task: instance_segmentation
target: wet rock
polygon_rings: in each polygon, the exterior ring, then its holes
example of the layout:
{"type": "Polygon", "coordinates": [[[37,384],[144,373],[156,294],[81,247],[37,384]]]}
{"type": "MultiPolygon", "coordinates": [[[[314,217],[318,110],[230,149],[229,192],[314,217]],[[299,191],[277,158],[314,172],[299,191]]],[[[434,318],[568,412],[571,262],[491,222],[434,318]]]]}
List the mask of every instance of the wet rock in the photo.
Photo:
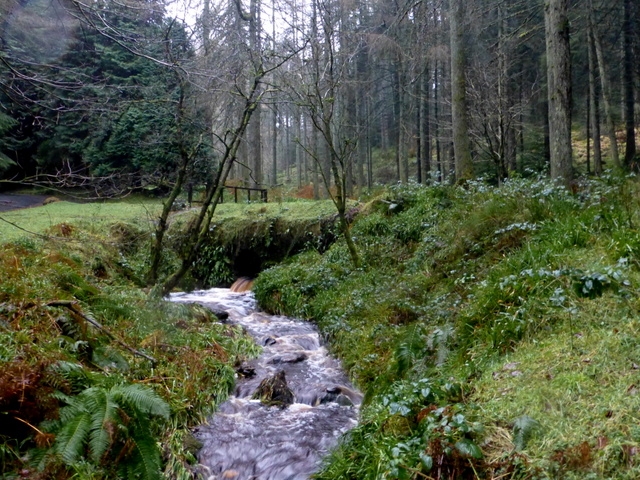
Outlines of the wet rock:
{"type": "Polygon", "coordinates": [[[271,406],[278,406],[285,407],[292,404],[294,401],[294,394],[288,387],[284,371],[280,369],[277,373],[270,377],[265,378],[260,384],[252,397],[258,399],[264,404],[271,406]]]}
{"type": "Polygon", "coordinates": [[[183,443],[184,449],[195,456],[198,452],[203,446],[203,443],[199,440],[191,433],[187,433],[183,438],[183,443]]]}
{"type": "Polygon", "coordinates": [[[223,322],[227,320],[229,316],[228,312],[224,310],[216,308],[210,308],[213,313],[218,319],[219,320],[223,322]]]}
{"type": "Polygon", "coordinates": [[[278,356],[274,357],[268,362],[271,364],[278,365],[276,364],[291,363],[289,364],[302,362],[308,358],[306,354],[302,352],[297,352],[293,353],[285,354],[278,356]]]}
{"type": "Polygon", "coordinates": [[[240,277],[232,284],[230,288],[231,292],[239,293],[243,293],[251,290],[253,286],[254,280],[248,277],[240,277]]]}
{"type": "Polygon", "coordinates": [[[328,387],[325,394],[320,401],[320,403],[325,403],[334,402],[342,406],[354,406],[357,402],[359,405],[361,398],[359,394],[348,388],[343,386],[334,386],[332,387],[328,387]]]}
{"type": "Polygon", "coordinates": [[[263,338],[261,342],[263,346],[269,346],[273,345],[277,343],[277,341],[274,337],[270,336],[263,338]]]}
{"type": "Polygon", "coordinates": [[[344,394],[339,394],[336,399],[336,403],[341,406],[354,406],[353,402],[348,396],[344,394]]]}
{"type": "Polygon", "coordinates": [[[242,365],[235,369],[237,374],[245,378],[252,378],[256,375],[255,368],[252,367],[248,365],[242,365]]]}

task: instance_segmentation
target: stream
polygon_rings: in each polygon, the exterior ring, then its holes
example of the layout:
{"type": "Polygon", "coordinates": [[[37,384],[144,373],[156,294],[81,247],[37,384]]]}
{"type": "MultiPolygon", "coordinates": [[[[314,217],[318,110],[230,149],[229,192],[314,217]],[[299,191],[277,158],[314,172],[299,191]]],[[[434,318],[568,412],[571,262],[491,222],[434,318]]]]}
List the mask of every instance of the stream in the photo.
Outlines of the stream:
{"type": "Polygon", "coordinates": [[[208,290],[171,294],[173,302],[197,303],[216,311],[226,311],[229,315],[225,322],[240,325],[264,348],[261,355],[240,368],[235,392],[219,409],[206,425],[199,426],[194,433],[203,446],[198,455],[202,477],[211,480],[223,479],[246,480],[305,480],[319,468],[322,457],[337,443],[340,436],[356,425],[361,396],[349,382],[338,361],[330,356],[320,340],[318,332],[312,324],[280,316],[272,316],[259,311],[252,293],[235,293],[227,289],[216,288],[208,290]],[[288,406],[268,406],[252,397],[265,379],[275,378],[281,380],[283,375],[293,396],[288,406]]]}

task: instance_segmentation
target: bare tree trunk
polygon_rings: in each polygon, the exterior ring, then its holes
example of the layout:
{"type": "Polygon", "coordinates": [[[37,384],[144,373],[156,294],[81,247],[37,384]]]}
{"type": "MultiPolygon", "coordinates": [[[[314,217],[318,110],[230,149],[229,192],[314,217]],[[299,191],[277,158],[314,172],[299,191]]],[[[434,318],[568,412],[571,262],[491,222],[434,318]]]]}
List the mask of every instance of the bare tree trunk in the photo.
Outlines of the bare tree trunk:
{"type": "Polygon", "coordinates": [[[173,290],[192,266],[202,245],[207,237],[212,219],[222,194],[224,184],[235,161],[241,141],[252,114],[257,106],[257,100],[250,97],[243,112],[240,124],[234,133],[231,143],[227,146],[216,173],[205,194],[205,199],[197,217],[189,227],[189,231],[183,247],[183,255],[181,263],[177,270],[167,279],[161,287],[161,296],[165,296],[173,290]]]}
{"type": "MultiPolygon", "coordinates": [[[[249,157],[247,160],[247,165],[250,170],[250,185],[256,187],[260,186],[264,183],[263,174],[262,148],[261,127],[261,106],[258,105],[253,114],[248,129],[248,134],[249,142],[247,150],[249,157]]],[[[251,21],[249,22],[250,42],[250,48],[252,52],[259,52],[261,49],[261,43],[260,34],[261,30],[260,9],[260,0],[251,0],[250,7],[250,11],[251,21]]]]}
{"type": "Polygon", "coordinates": [[[292,147],[295,160],[296,171],[297,185],[298,189],[302,187],[302,152],[298,145],[301,140],[300,112],[298,107],[294,105],[293,110],[295,117],[294,123],[295,133],[295,140],[292,147]]]}
{"type": "Polygon", "coordinates": [[[611,105],[611,88],[608,76],[600,39],[596,30],[593,20],[593,7],[590,3],[590,19],[591,29],[594,41],[596,56],[600,77],[606,128],[610,143],[610,155],[614,167],[619,168],[621,167],[617,142],[615,127],[611,105]]]}
{"type": "Polygon", "coordinates": [[[468,117],[466,97],[466,64],[463,31],[464,12],[463,10],[464,0],[450,0],[450,20],[451,76],[452,135],[455,160],[455,181],[464,181],[472,178],[473,170],[469,138],[468,117]]]}
{"type": "Polygon", "coordinates": [[[559,180],[568,185],[573,179],[571,132],[571,64],[569,38],[569,27],[568,12],[569,0],[545,0],[545,29],[547,60],[547,75],[549,107],[549,119],[551,178],[559,180]]]}
{"type": "Polygon", "coordinates": [[[277,166],[278,152],[278,109],[276,104],[274,102],[272,113],[272,166],[271,183],[272,187],[277,187],[277,180],[278,170],[277,166]]]}
{"type": "MultiPolygon", "coordinates": [[[[320,197],[320,176],[319,174],[320,162],[312,162],[313,182],[313,195],[315,200],[318,200],[320,197]]],[[[312,154],[313,158],[319,158],[319,154],[318,143],[320,132],[312,128],[311,134],[312,140],[312,154]]]]}
{"type": "Polygon", "coordinates": [[[624,0],[623,46],[624,50],[624,106],[626,134],[625,167],[638,171],[640,169],[636,161],[635,120],[634,77],[633,67],[634,67],[633,41],[634,23],[637,23],[637,3],[634,7],[632,0],[624,0]]]}
{"type": "Polygon", "coordinates": [[[441,132],[440,121],[441,123],[439,99],[440,95],[439,94],[440,89],[438,63],[439,62],[435,61],[434,74],[434,124],[435,122],[434,130],[436,154],[437,180],[440,183],[443,179],[443,170],[441,150],[441,140],[440,138],[441,132]]]}
{"type": "Polygon", "coordinates": [[[601,152],[599,100],[597,92],[595,54],[595,50],[594,41],[592,33],[592,25],[590,22],[588,36],[588,54],[589,86],[590,110],[589,120],[590,130],[593,142],[593,170],[595,175],[602,175],[602,159],[601,152]]]}
{"type": "MultiPolygon", "coordinates": [[[[277,169],[278,147],[278,105],[274,100],[272,107],[273,114],[272,121],[272,179],[271,183],[272,187],[276,187],[277,183],[278,167],[277,169]]],[[[276,0],[272,0],[272,16],[271,20],[272,24],[272,47],[273,51],[276,51],[276,23],[275,19],[276,5],[276,0]]]]}
{"type": "Polygon", "coordinates": [[[168,225],[168,219],[175,201],[182,191],[185,181],[188,169],[197,151],[199,146],[196,146],[190,153],[184,142],[184,136],[183,125],[185,114],[185,91],[186,87],[185,82],[180,81],[180,92],[177,109],[177,120],[176,125],[181,162],[175,182],[169,195],[163,202],[163,208],[156,225],[150,255],[150,266],[147,274],[146,285],[154,285],[158,282],[159,271],[162,255],[164,238],[168,225]]]}

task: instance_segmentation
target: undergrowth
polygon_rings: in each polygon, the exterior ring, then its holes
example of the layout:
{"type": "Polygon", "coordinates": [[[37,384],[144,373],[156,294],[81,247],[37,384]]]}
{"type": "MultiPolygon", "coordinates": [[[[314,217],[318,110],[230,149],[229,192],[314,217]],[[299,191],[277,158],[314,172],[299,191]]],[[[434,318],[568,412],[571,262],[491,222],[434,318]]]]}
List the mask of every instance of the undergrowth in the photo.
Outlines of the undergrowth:
{"type": "Polygon", "coordinates": [[[477,181],[463,188],[438,185],[427,187],[413,184],[395,187],[363,208],[370,213],[357,218],[351,229],[364,267],[353,270],[345,247],[340,241],[323,253],[310,251],[260,274],[254,288],[260,304],[268,311],[308,318],[317,323],[331,348],[366,395],[361,422],[335,450],[316,479],[489,478],[603,478],[628,479],[640,477],[640,408],[637,290],[640,262],[638,185],[635,180],[610,175],[580,181],[576,193],[542,179],[514,179],[497,189],[477,181]]]}

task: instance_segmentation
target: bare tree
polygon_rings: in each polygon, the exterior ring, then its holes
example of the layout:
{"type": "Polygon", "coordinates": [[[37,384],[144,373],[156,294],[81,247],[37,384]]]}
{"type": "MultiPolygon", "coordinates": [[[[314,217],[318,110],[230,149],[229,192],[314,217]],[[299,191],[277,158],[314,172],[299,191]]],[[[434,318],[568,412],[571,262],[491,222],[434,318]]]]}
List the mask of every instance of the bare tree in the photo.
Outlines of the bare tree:
{"type": "Polygon", "coordinates": [[[359,268],[361,261],[351,234],[349,220],[347,216],[347,198],[349,173],[357,148],[357,133],[350,121],[351,117],[345,104],[349,89],[349,67],[358,46],[347,49],[344,43],[339,42],[337,32],[340,16],[336,3],[317,0],[313,0],[309,44],[305,52],[307,56],[299,73],[304,82],[289,85],[289,92],[296,103],[305,110],[319,136],[323,147],[314,149],[311,145],[302,145],[317,165],[324,184],[336,208],[341,232],[344,237],[354,267],[359,268]],[[329,171],[323,169],[321,152],[325,152],[327,156],[329,171]],[[330,188],[333,180],[334,190],[330,188]]]}
{"type": "Polygon", "coordinates": [[[568,14],[569,0],[545,0],[544,10],[545,16],[545,29],[547,60],[547,73],[549,113],[551,167],[551,178],[559,180],[566,184],[570,183],[573,177],[571,131],[571,64],[569,40],[570,36],[568,14]]]}
{"type": "Polygon", "coordinates": [[[453,145],[455,157],[455,177],[457,181],[469,180],[473,174],[471,153],[469,139],[468,116],[466,94],[466,68],[465,49],[463,35],[464,9],[464,0],[450,0],[450,35],[451,57],[451,92],[452,126],[453,145]]]}

